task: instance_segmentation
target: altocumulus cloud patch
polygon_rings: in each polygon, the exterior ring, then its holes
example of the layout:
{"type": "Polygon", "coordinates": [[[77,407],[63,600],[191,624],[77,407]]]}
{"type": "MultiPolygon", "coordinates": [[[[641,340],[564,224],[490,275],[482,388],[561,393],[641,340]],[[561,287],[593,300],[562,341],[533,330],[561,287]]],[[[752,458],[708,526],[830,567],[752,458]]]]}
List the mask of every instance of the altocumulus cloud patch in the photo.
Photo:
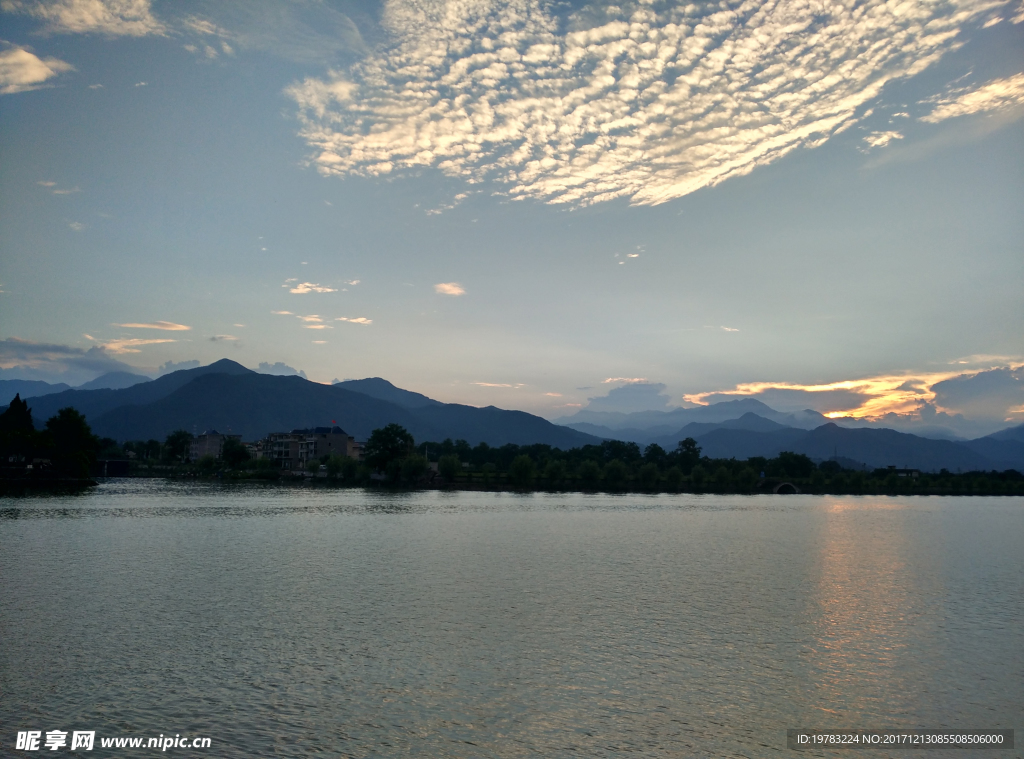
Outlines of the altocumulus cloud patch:
{"type": "Polygon", "coordinates": [[[635,204],[657,204],[749,172],[801,146],[815,147],[856,122],[887,82],[919,73],[957,45],[961,30],[1007,3],[1002,0],[942,0],[924,3],[778,1],[725,2],[703,7],[660,2],[624,3],[559,20],[541,0],[476,0],[472,2],[390,0],[383,16],[393,44],[347,70],[293,84],[287,91],[299,106],[302,136],[315,151],[311,160],[324,175],[377,175],[430,166],[472,182],[490,178],[506,184],[510,197],[583,205],[626,196],[635,204]]]}

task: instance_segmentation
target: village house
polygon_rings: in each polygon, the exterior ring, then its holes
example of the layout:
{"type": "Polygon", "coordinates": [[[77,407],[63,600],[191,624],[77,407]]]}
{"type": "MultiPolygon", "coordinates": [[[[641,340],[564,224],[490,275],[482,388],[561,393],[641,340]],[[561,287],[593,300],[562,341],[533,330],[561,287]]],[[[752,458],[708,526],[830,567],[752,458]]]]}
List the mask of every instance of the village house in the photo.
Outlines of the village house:
{"type": "Polygon", "coordinates": [[[189,460],[193,462],[205,456],[212,456],[217,459],[221,458],[225,441],[230,438],[241,442],[241,435],[219,433],[215,430],[209,430],[195,437],[190,443],[189,460]]]}
{"type": "Polygon", "coordinates": [[[356,443],[355,439],[338,426],[299,429],[286,433],[271,433],[262,447],[261,456],[273,460],[278,468],[286,470],[300,470],[305,468],[307,462],[333,455],[358,459],[362,458],[362,444],[356,443]]]}

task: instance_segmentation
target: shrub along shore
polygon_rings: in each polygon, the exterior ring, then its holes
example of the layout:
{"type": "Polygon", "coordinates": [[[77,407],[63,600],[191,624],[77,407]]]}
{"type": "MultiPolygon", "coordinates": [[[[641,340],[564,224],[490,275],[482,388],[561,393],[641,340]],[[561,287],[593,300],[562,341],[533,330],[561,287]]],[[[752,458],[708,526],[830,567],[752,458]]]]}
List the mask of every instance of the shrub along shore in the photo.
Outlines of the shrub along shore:
{"type": "MultiPolygon", "coordinates": [[[[283,471],[271,459],[251,459],[245,446],[229,440],[220,458],[206,457],[196,462],[185,462],[190,433],[179,431],[169,436],[163,445],[157,441],[127,443],[120,447],[122,457],[132,451],[131,475],[215,479],[226,482],[262,481],[321,485],[327,487],[420,488],[474,490],[757,494],[762,493],[970,495],[1024,495],[1024,476],[1014,470],[999,472],[919,472],[915,470],[845,468],[835,461],[815,462],[803,454],[784,452],[773,458],[715,459],[704,457],[697,442],[688,437],[670,452],[655,444],[642,449],[634,442],[608,441],[565,451],[546,445],[492,447],[483,442],[473,448],[465,440],[416,443],[410,434],[397,424],[373,431],[365,446],[363,461],[331,455],[307,462],[304,471],[283,471]]],[[[100,457],[118,454],[109,446],[100,457]]]]}

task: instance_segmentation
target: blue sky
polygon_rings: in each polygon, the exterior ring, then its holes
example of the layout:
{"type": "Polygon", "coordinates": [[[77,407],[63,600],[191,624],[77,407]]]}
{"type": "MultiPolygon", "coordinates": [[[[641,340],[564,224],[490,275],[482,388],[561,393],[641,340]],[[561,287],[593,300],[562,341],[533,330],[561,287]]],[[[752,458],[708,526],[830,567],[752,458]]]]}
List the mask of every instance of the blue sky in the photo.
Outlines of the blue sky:
{"type": "Polygon", "coordinates": [[[148,2],[144,0],[1,0],[0,5],[0,308],[1,376],[81,381],[123,363],[151,374],[183,362],[231,358],[248,366],[281,361],[318,381],[376,375],[442,400],[529,410],[554,419],[637,380],[663,384],[670,406],[749,394],[839,414],[915,413],[922,402],[954,404],[931,387],[964,372],[1011,368],[991,418],[1024,421],[1019,367],[1024,363],[1024,119],[1024,5],[1019,2],[702,3],[386,2],[148,2]]]}

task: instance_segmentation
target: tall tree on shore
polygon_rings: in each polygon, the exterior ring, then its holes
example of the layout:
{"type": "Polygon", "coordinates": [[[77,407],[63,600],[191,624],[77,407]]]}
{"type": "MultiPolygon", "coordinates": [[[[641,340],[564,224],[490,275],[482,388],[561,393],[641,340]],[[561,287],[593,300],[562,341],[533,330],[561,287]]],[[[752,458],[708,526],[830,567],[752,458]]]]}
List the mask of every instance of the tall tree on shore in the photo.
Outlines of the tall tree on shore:
{"type": "Polygon", "coordinates": [[[405,458],[414,450],[414,438],[405,428],[395,423],[391,423],[382,428],[373,430],[364,447],[364,459],[371,468],[378,471],[389,471],[389,465],[405,458]]]}

